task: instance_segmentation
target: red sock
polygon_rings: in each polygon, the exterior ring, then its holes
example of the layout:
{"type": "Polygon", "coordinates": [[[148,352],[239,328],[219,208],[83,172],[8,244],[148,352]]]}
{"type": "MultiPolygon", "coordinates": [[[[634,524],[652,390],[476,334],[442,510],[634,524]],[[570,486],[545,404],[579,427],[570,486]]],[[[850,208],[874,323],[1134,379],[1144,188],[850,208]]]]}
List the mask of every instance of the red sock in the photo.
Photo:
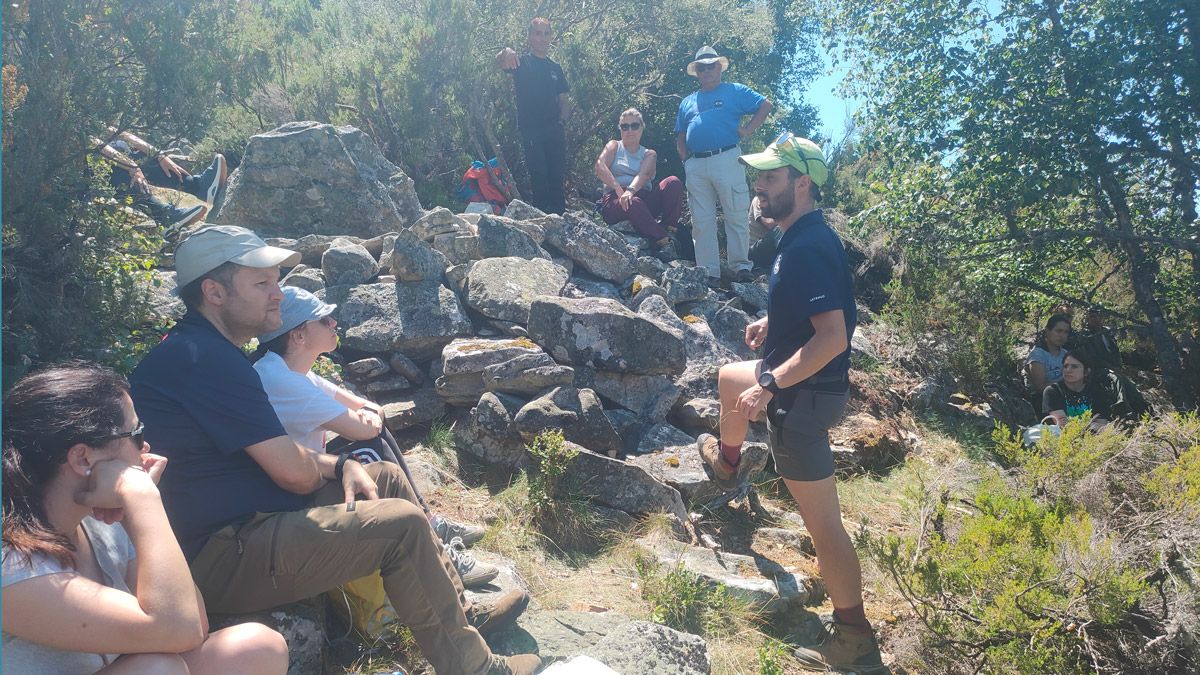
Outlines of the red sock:
{"type": "Polygon", "coordinates": [[[729,445],[721,441],[720,445],[721,451],[721,455],[730,466],[737,466],[740,460],[741,454],[741,444],[735,445],[729,445]]]}
{"type": "Polygon", "coordinates": [[[869,633],[873,630],[870,623],[865,616],[864,605],[861,603],[853,607],[845,608],[835,608],[833,612],[833,617],[836,622],[859,630],[865,633],[869,633]]]}

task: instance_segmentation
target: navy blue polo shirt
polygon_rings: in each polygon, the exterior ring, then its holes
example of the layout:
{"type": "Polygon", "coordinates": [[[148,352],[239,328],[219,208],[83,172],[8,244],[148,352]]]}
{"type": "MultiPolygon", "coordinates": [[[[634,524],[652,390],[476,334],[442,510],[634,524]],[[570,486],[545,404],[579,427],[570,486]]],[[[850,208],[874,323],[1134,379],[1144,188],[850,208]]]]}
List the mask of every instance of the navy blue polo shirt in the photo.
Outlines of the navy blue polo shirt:
{"type": "Polygon", "coordinates": [[[188,560],[196,557],[211,534],[230,524],[246,521],[256,512],[296,511],[309,507],[310,497],[285,491],[244,451],[244,447],[287,434],[271,406],[257,373],[242,350],[227,339],[203,316],[193,310],[180,320],[161,343],[152,350],[130,376],[131,396],[153,452],[170,459],[159,486],[167,516],[188,560]]]}
{"type": "Polygon", "coordinates": [[[845,392],[847,385],[845,380],[850,364],[850,341],[856,326],[856,311],[852,279],[843,244],[837,235],[826,223],[819,209],[798,218],[783,234],[779,242],[769,281],[768,309],[769,329],[763,348],[765,364],[772,369],[791,357],[816,334],[810,317],[840,308],[844,313],[848,348],[810,378],[794,387],[845,392]]]}
{"type": "Polygon", "coordinates": [[[516,99],[519,130],[526,135],[538,133],[548,127],[556,127],[562,123],[558,96],[569,91],[569,87],[561,66],[550,58],[537,57],[530,50],[520,54],[520,65],[514,70],[508,71],[513,75],[516,99]]]}

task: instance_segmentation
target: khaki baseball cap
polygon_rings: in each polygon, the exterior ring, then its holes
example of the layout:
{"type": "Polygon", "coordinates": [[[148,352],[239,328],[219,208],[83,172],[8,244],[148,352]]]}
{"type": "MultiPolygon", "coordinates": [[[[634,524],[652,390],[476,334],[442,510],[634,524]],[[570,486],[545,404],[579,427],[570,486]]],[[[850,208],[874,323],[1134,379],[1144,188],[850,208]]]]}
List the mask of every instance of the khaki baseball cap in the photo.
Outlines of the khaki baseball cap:
{"type": "Polygon", "coordinates": [[[225,263],[231,262],[248,267],[261,268],[280,266],[294,266],[300,262],[301,253],[267,245],[258,235],[246,228],[229,225],[213,225],[199,230],[186,238],[177,246],[174,254],[178,288],[182,288],[225,263]]]}
{"type": "Polygon", "coordinates": [[[759,170],[771,170],[786,166],[790,166],[811,177],[813,183],[822,187],[829,178],[829,171],[821,148],[811,140],[796,136],[790,132],[785,131],[761,152],[743,155],[739,159],[742,163],[759,170]]]}

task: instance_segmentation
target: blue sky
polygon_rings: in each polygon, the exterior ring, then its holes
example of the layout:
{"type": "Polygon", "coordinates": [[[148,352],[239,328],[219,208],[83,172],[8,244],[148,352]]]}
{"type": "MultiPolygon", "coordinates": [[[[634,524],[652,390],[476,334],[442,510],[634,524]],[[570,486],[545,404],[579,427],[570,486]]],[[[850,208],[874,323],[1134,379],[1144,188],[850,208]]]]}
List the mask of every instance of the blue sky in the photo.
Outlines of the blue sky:
{"type": "Polygon", "coordinates": [[[827,55],[822,51],[823,64],[820,74],[810,85],[807,92],[807,100],[818,109],[820,120],[818,131],[820,136],[840,142],[845,134],[851,115],[861,105],[861,100],[844,98],[836,91],[847,75],[850,66],[843,61],[837,68],[833,68],[827,55]]]}

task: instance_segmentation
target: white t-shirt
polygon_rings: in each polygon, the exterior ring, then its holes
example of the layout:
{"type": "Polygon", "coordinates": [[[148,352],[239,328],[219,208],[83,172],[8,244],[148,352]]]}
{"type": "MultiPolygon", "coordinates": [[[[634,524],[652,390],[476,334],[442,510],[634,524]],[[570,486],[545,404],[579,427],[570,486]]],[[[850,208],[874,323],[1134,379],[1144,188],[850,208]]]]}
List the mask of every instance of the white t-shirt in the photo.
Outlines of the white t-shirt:
{"type": "MultiPolygon", "coordinates": [[[[120,655],[114,654],[99,654],[62,650],[48,647],[2,632],[3,649],[2,667],[3,673],[19,673],[23,675],[90,675],[111,663],[120,655]]],[[[103,585],[129,593],[126,577],[129,563],[137,557],[131,541],[120,524],[108,525],[85,516],[82,526],[104,578],[103,585]]],[[[3,547],[2,586],[6,588],[21,581],[53,574],[75,572],[70,568],[64,567],[52,558],[35,554],[26,562],[25,556],[13,552],[7,547],[3,547]]]]}
{"type": "Polygon", "coordinates": [[[287,433],[298,444],[313,451],[323,452],[325,443],[325,431],[321,426],[345,413],[349,409],[334,398],[338,386],[311,372],[302,374],[290,369],[281,356],[273,352],[269,352],[254,364],[270,402],[287,433]]]}
{"type": "Polygon", "coordinates": [[[1045,349],[1039,346],[1035,346],[1031,351],[1025,362],[1027,365],[1031,363],[1037,363],[1042,364],[1045,372],[1047,385],[1060,381],[1062,378],[1062,371],[1063,361],[1068,351],[1064,348],[1060,348],[1058,355],[1052,355],[1045,349]]]}

